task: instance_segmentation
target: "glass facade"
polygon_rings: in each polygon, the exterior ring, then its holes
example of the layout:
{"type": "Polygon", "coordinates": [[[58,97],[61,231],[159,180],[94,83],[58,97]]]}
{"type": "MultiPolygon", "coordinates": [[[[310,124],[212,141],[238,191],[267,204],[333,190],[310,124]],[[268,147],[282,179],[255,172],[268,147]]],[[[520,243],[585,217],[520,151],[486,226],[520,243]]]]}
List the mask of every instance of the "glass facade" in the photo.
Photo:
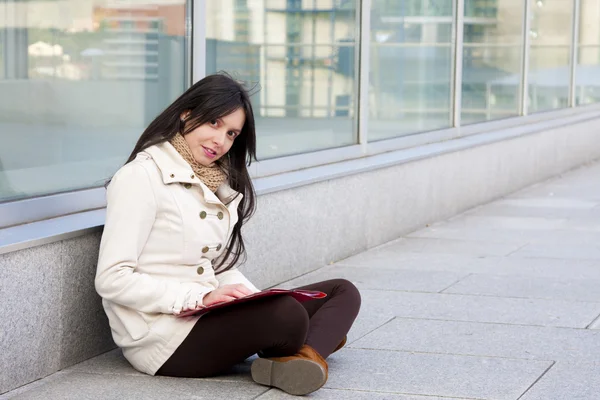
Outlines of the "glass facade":
{"type": "Polygon", "coordinates": [[[445,0],[373,0],[370,18],[371,24],[370,34],[369,129],[369,140],[373,141],[426,131],[449,127],[451,122],[451,96],[453,52],[452,48],[453,10],[453,2],[445,0]]]}
{"type": "Polygon", "coordinates": [[[575,92],[576,104],[587,104],[600,102],[600,1],[596,0],[581,0],[580,11],[580,23],[578,33],[579,37],[578,44],[578,60],[576,69],[575,92]]]}
{"type": "Polygon", "coordinates": [[[524,8],[521,1],[509,0],[465,0],[463,31],[462,88],[461,121],[462,125],[514,116],[518,115],[523,51],[522,27],[524,8]]]}
{"type": "MultiPolygon", "coordinates": [[[[347,147],[335,153],[336,160],[384,151],[389,139],[584,104],[600,102],[600,0],[369,0],[194,0],[196,20],[186,14],[192,3],[181,0],[84,0],[36,1],[0,0],[0,203],[102,186],[121,164],[148,123],[188,86],[193,63],[208,74],[222,70],[257,87],[253,100],[257,122],[258,158],[269,166],[289,160],[281,157],[347,147]],[[189,24],[197,29],[192,45],[185,31],[189,24]],[[194,60],[187,55],[194,45],[194,60]]],[[[302,167],[330,162],[326,151],[314,158],[310,155],[292,159],[302,167]]]]}
{"type": "Polygon", "coordinates": [[[568,107],[569,98],[570,74],[570,60],[573,24],[572,20],[574,5],[574,0],[536,0],[530,2],[530,47],[528,79],[528,112],[531,113],[568,107]]]}
{"type": "Polygon", "coordinates": [[[185,18],[186,6],[184,0],[163,1],[155,5],[133,0],[129,1],[65,0],[59,1],[0,1],[0,202],[86,188],[102,186],[128,156],[136,140],[149,122],[185,88],[188,60],[186,54],[185,18]]]}
{"type": "Polygon", "coordinates": [[[260,160],[354,144],[358,143],[355,125],[355,105],[357,100],[355,59],[358,28],[356,22],[357,0],[258,0],[252,1],[223,0],[206,2],[206,20],[207,38],[206,70],[208,74],[224,70],[241,79],[258,85],[259,92],[252,98],[257,124],[257,156],[260,160]]]}

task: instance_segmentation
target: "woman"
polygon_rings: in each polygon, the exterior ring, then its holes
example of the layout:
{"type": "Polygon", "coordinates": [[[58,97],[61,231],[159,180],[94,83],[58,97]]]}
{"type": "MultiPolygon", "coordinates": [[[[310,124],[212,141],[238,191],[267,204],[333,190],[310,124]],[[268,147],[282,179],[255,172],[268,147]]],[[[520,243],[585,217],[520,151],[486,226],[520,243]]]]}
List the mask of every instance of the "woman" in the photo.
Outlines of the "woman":
{"type": "Polygon", "coordinates": [[[327,293],[326,299],[300,303],[287,296],[260,299],[214,310],[201,317],[177,317],[182,312],[241,297],[260,291],[233,266],[246,254],[241,229],[254,211],[256,198],[246,166],[255,156],[255,123],[249,95],[242,85],[225,75],[211,75],[191,87],[154,120],[141,136],[127,162],[113,177],[107,188],[107,212],[95,283],[109,321],[114,340],[133,367],[147,374],[182,377],[205,377],[219,374],[256,353],[261,356],[251,365],[252,377],[257,383],[277,387],[291,394],[302,395],[318,389],[327,381],[328,368],[325,359],[342,346],[360,307],[360,294],[349,281],[333,280],[302,287],[327,293]]]}

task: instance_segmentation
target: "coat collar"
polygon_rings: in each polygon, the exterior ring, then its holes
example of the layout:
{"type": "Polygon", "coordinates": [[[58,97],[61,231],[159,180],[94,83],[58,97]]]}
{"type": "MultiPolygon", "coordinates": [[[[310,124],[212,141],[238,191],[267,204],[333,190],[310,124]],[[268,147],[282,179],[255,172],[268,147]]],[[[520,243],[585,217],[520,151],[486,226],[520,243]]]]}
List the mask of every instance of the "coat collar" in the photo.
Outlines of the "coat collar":
{"type": "Polygon", "coordinates": [[[174,183],[198,185],[203,193],[205,200],[210,203],[221,204],[228,200],[237,196],[237,199],[241,200],[242,194],[234,190],[227,183],[223,183],[217,190],[215,195],[196,175],[189,164],[168,141],[147,148],[141,153],[145,153],[152,158],[160,171],[162,177],[163,183],[167,185],[174,183]]]}

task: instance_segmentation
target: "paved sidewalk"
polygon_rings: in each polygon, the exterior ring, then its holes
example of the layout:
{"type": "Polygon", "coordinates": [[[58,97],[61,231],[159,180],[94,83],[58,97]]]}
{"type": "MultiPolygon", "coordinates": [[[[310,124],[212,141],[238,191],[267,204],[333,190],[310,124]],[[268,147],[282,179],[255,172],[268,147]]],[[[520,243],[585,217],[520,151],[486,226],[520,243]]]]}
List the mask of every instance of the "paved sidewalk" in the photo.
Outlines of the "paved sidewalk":
{"type": "MultiPolygon", "coordinates": [[[[438,223],[393,242],[326,267],[282,285],[290,287],[335,277],[343,277],[355,282],[363,294],[363,307],[346,348],[330,357],[330,378],[324,389],[308,397],[318,399],[430,400],[453,399],[542,400],[600,400],[600,164],[594,164],[532,187],[444,222],[438,223]]],[[[219,379],[176,379],[145,376],[133,370],[115,350],[0,397],[4,399],[249,399],[270,400],[295,398],[255,384],[248,378],[249,362],[219,379]]]]}

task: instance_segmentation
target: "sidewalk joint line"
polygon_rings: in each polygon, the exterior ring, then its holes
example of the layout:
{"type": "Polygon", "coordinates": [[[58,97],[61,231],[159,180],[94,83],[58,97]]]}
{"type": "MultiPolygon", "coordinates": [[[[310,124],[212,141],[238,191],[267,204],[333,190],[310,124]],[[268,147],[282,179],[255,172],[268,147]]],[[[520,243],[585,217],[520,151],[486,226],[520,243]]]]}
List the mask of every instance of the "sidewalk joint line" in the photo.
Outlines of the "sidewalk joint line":
{"type": "Polygon", "coordinates": [[[256,400],[265,395],[269,392],[275,389],[271,387],[267,387],[265,391],[255,397],[252,398],[252,400],[256,400]]]}
{"type": "Polygon", "coordinates": [[[355,339],[348,343],[348,347],[352,347],[350,346],[357,341],[362,339],[366,336],[378,329],[379,329],[393,321],[393,320],[397,317],[393,316],[388,320],[386,321],[382,324],[378,326],[366,333],[360,337],[355,339]]]}
{"type": "Polygon", "coordinates": [[[555,360],[548,359],[528,358],[500,356],[481,354],[448,353],[442,352],[433,352],[412,350],[400,349],[389,349],[361,347],[352,347],[352,349],[371,351],[379,351],[400,353],[413,354],[430,355],[453,356],[465,357],[478,358],[501,359],[508,360],[514,360],[532,362],[550,362],[554,364],[555,360]]]}
{"type": "Polygon", "coordinates": [[[523,324],[502,322],[484,321],[464,320],[448,319],[425,317],[415,317],[399,316],[395,316],[394,319],[421,320],[431,321],[450,322],[454,322],[468,324],[481,324],[496,325],[507,326],[528,327],[550,329],[575,330],[573,331],[590,331],[590,329],[584,328],[571,327],[559,326],[553,326],[533,324],[523,324]]]}
{"type": "Polygon", "coordinates": [[[436,394],[426,394],[414,393],[400,392],[390,391],[370,390],[354,388],[342,388],[328,387],[324,387],[320,390],[331,390],[344,391],[355,392],[370,393],[387,394],[415,396],[419,397],[423,397],[424,399],[433,397],[438,398],[444,399],[467,400],[488,400],[484,398],[463,397],[459,397],[451,396],[436,394]]]}
{"type": "Polygon", "coordinates": [[[458,283],[465,279],[469,278],[471,276],[475,274],[473,273],[468,273],[457,280],[451,284],[447,287],[439,291],[438,293],[442,294],[447,290],[458,283]]]}
{"type": "Polygon", "coordinates": [[[503,257],[509,257],[513,254],[519,251],[525,247],[531,244],[530,243],[530,242],[527,243],[510,252],[503,257]]]}
{"type": "Polygon", "coordinates": [[[551,362],[553,363],[538,377],[523,393],[523,394],[518,397],[517,400],[519,400],[531,389],[547,374],[554,365],[556,365],[556,361],[551,362]]]}
{"type": "Polygon", "coordinates": [[[267,289],[276,288],[281,285],[286,284],[297,279],[299,279],[306,276],[321,270],[330,267],[332,267],[336,264],[326,264],[328,265],[321,266],[315,269],[302,274],[287,280],[274,285],[268,287],[267,289]]]}
{"type": "Polygon", "coordinates": [[[591,328],[594,326],[599,323],[600,323],[600,314],[593,320],[592,321],[589,325],[587,325],[585,329],[590,330],[594,329],[596,328],[591,328]]]}
{"type": "Polygon", "coordinates": [[[396,293],[406,293],[411,294],[413,293],[424,294],[452,296],[479,297],[485,297],[501,299],[509,299],[532,300],[557,301],[563,302],[578,303],[596,304],[600,305],[600,300],[563,299],[555,298],[533,297],[505,296],[490,294],[457,293],[442,293],[430,291],[405,290],[376,288],[362,288],[361,291],[383,292],[396,293]]]}

